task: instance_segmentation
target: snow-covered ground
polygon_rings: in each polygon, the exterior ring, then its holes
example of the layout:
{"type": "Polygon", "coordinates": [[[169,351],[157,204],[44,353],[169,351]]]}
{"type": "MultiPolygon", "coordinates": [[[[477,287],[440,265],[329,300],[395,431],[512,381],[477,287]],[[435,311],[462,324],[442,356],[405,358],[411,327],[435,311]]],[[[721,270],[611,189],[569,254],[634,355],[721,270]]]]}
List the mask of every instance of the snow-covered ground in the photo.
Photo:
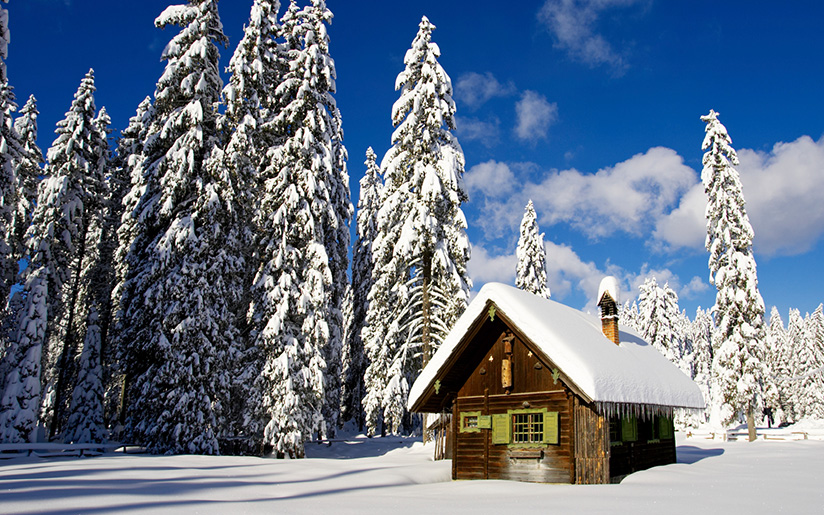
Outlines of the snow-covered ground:
{"type": "Polygon", "coordinates": [[[247,457],[166,456],[110,454],[91,458],[43,458],[31,457],[0,460],[0,512],[52,514],[148,511],[155,513],[385,513],[390,515],[432,513],[574,513],[633,514],[794,513],[824,513],[824,441],[787,441],[725,442],[686,437],[678,435],[678,463],[633,474],[618,485],[583,486],[532,484],[501,481],[450,481],[450,461],[433,462],[431,449],[412,440],[392,437],[335,442],[331,446],[312,444],[307,447],[308,460],[281,460],[247,457]]]}

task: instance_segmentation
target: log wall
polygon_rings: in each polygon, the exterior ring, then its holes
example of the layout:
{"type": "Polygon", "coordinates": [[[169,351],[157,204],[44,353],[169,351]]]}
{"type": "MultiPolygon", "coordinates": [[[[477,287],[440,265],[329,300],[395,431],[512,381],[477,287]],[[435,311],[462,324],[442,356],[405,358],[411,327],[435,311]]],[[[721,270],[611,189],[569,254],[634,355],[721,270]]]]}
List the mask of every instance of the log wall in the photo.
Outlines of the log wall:
{"type": "Polygon", "coordinates": [[[482,429],[477,432],[462,432],[454,425],[457,440],[453,456],[453,479],[503,479],[534,482],[559,483],[570,483],[572,466],[572,423],[569,397],[566,391],[561,390],[524,394],[503,394],[483,396],[459,397],[456,403],[456,417],[460,418],[460,412],[479,411],[483,415],[505,413],[509,410],[522,408],[526,402],[531,410],[543,408],[559,413],[559,444],[519,446],[515,444],[491,444],[491,429],[482,429]]]}
{"type": "Polygon", "coordinates": [[[574,402],[575,475],[575,484],[602,484],[609,483],[610,475],[610,466],[609,427],[607,421],[590,406],[575,397],[574,402]]]}

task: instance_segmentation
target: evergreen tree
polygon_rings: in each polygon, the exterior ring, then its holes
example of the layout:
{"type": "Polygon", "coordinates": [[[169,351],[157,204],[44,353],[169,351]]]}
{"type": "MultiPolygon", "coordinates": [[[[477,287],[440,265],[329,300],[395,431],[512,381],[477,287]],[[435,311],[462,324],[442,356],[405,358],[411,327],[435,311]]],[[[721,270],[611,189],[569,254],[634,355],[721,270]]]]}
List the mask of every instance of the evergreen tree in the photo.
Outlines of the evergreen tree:
{"type": "Polygon", "coordinates": [[[27,237],[31,255],[30,270],[45,269],[39,278],[48,282],[46,346],[44,350],[42,417],[51,437],[61,429],[67,418],[68,400],[75,375],[75,355],[83,336],[78,324],[85,320],[84,303],[79,299],[84,283],[82,272],[89,264],[87,253],[94,245],[87,245],[88,236],[93,236],[105,194],[104,171],[99,153],[106,142],[97,127],[94,99],[94,75],[91,69],[81,82],[67,116],[57,124],[56,138],[48,152],[47,176],[40,185],[37,203],[27,237]]]}
{"type": "Polygon", "coordinates": [[[169,6],[154,22],[160,29],[173,24],[182,28],[162,53],[167,66],[157,85],[153,109],[141,160],[132,173],[132,188],[125,201],[126,207],[120,241],[121,269],[119,338],[129,383],[128,398],[127,438],[146,446],[151,452],[218,454],[218,433],[229,392],[229,361],[235,357],[238,334],[231,307],[238,302],[244,260],[233,253],[239,246],[233,206],[236,185],[224,166],[224,155],[217,146],[217,105],[222,85],[218,70],[219,54],[216,44],[226,44],[215,0],[192,0],[188,4],[169,6]]]}
{"type": "Polygon", "coordinates": [[[679,366],[686,374],[691,375],[684,359],[684,348],[682,336],[678,328],[678,321],[681,315],[679,310],[677,294],[666,283],[663,288],[658,285],[654,277],[645,280],[644,284],[640,287],[639,304],[639,321],[643,337],[673,363],[679,366]]]}
{"type": "Polygon", "coordinates": [[[32,217],[37,196],[37,186],[44,161],[44,157],[36,142],[38,129],[37,120],[39,114],[35,97],[32,95],[20,111],[20,115],[14,122],[14,127],[19,137],[22,149],[21,153],[15,167],[15,176],[17,196],[17,206],[12,225],[15,258],[19,260],[25,256],[25,234],[32,221],[32,217]]]}
{"type": "Polygon", "coordinates": [[[804,409],[805,399],[804,394],[800,386],[800,378],[808,369],[811,358],[805,339],[805,322],[798,309],[791,309],[788,316],[787,333],[787,343],[784,354],[784,361],[787,372],[782,379],[786,390],[786,404],[784,409],[790,419],[795,423],[804,416],[805,408],[804,409]]]}
{"type": "MultiPolygon", "coordinates": [[[[269,150],[277,146],[282,138],[274,123],[280,107],[276,90],[288,66],[287,56],[277,41],[281,30],[277,17],[280,6],[279,1],[257,0],[252,5],[249,22],[229,64],[230,80],[224,90],[226,105],[224,128],[229,137],[226,147],[226,166],[237,179],[238,183],[248,185],[238,191],[238,216],[246,228],[242,236],[247,243],[244,258],[247,263],[247,276],[244,280],[245,289],[249,291],[259,264],[256,241],[264,228],[255,228],[253,215],[259,204],[260,167],[267,157],[269,150]]],[[[231,426],[227,430],[236,436],[245,435],[249,447],[259,445],[263,437],[263,429],[268,421],[261,411],[262,393],[255,388],[255,380],[260,375],[262,363],[260,351],[254,344],[257,337],[253,323],[248,329],[252,331],[247,339],[248,344],[234,365],[230,422],[231,426]]],[[[246,317],[252,297],[245,294],[237,310],[246,317]]]]}
{"type": "Polygon", "coordinates": [[[20,316],[20,322],[15,339],[13,368],[5,379],[3,392],[0,398],[0,442],[11,443],[34,442],[39,417],[41,396],[41,360],[46,334],[48,311],[48,291],[47,268],[41,266],[29,272],[25,286],[26,296],[25,306],[20,316]]]}
{"type": "MultiPolygon", "coordinates": [[[[4,299],[1,305],[4,309],[11,287],[15,282],[18,270],[15,248],[16,236],[15,218],[18,202],[18,194],[15,173],[15,168],[24,152],[17,133],[14,128],[12,114],[17,109],[13,89],[4,78],[0,85],[0,299],[4,299]]],[[[0,34],[0,46],[2,46],[2,34],[0,34]]],[[[5,9],[0,14],[5,13],[5,9]]]]}
{"type": "Polygon", "coordinates": [[[64,441],[68,443],[98,443],[105,442],[107,438],[107,432],[105,426],[103,408],[103,392],[101,350],[101,337],[96,307],[92,307],[87,322],[85,339],[79,362],[79,371],[77,383],[72,393],[70,414],[65,430],[64,441]]]}
{"type": "Polygon", "coordinates": [[[342,329],[342,303],[345,292],[347,259],[340,246],[348,244],[348,226],[351,209],[342,143],[339,113],[333,97],[335,73],[334,63],[329,55],[326,27],[333,17],[323,1],[315,0],[301,11],[293,1],[282,19],[286,53],[291,63],[277,92],[280,109],[273,123],[283,136],[282,142],[267,155],[260,167],[263,189],[256,226],[266,231],[259,239],[260,265],[255,276],[250,318],[256,337],[255,346],[262,354],[263,368],[255,386],[263,397],[261,404],[266,422],[263,441],[281,455],[303,457],[303,442],[316,433],[330,435],[337,423],[342,329]]]}
{"type": "MultiPolygon", "coordinates": [[[[711,374],[713,350],[712,345],[712,334],[714,330],[714,325],[711,312],[698,307],[690,329],[690,335],[693,349],[692,370],[692,377],[704,396],[705,401],[710,406],[712,399],[712,378],[711,374]]],[[[704,412],[703,420],[707,421],[708,410],[704,412]]]]}
{"type": "Polygon", "coordinates": [[[752,250],[753,231],[749,221],[738,173],[734,167],[739,162],[726,129],[718,120],[718,114],[711,110],[709,114],[700,118],[707,124],[702,149],[706,151],[703,160],[702,180],[708,199],[706,211],[707,225],[706,247],[709,252],[710,281],[718,290],[714,311],[717,329],[714,333],[717,350],[714,356],[713,370],[714,382],[724,403],[720,414],[722,423],[728,424],[736,420],[742,412],[746,414],[751,440],[755,438],[754,413],[761,410],[763,395],[765,326],[763,319],[765,307],[758,289],[756,266],[752,250]]]}
{"type": "Polygon", "coordinates": [[[364,375],[366,368],[366,360],[362,332],[368,307],[368,294],[373,284],[372,271],[372,245],[377,235],[377,218],[383,186],[374,151],[370,146],[366,152],[366,173],[360,181],[360,191],[357,216],[357,238],[353,250],[352,273],[352,314],[344,356],[344,366],[342,390],[342,412],[344,420],[354,419],[361,430],[364,425],[362,402],[364,394],[364,375]]]}
{"type": "Polygon", "coordinates": [[[641,334],[643,331],[640,322],[639,323],[640,318],[637,301],[626,300],[621,309],[619,316],[620,324],[625,326],[641,334]]]}
{"type": "Polygon", "coordinates": [[[113,289],[110,300],[109,319],[110,337],[106,338],[107,345],[102,354],[104,366],[105,398],[106,405],[105,409],[107,425],[118,431],[111,436],[120,440],[125,415],[122,395],[128,384],[125,341],[118,337],[123,331],[122,323],[124,319],[122,307],[130,304],[128,295],[132,290],[126,287],[125,278],[131,275],[127,258],[130,254],[130,245],[135,241],[139,224],[131,215],[137,207],[147,182],[143,172],[143,147],[154,113],[151,98],[147,96],[138,106],[135,115],[129,119],[129,125],[122,131],[118,141],[116,155],[111,167],[109,212],[106,220],[107,234],[114,245],[113,254],[113,289]]]}
{"type": "Polygon", "coordinates": [[[516,287],[544,298],[549,298],[551,294],[547,284],[546,255],[543,238],[544,234],[539,232],[536,215],[532,201],[528,201],[520,226],[520,235],[516,252],[518,260],[516,282],[516,287]]]}
{"type": "Polygon", "coordinates": [[[466,268],[470,250],[461,204],[468,199],[463,185],[464,155],[451,131],[455,129],[455,110],[451,80],[437,61],[441,51],[431,40],[433,25],[423,16],[417,35],[405,57],[405,70],[397,76],[396,87],[401,93],[392,110],[392,121],[396,127],[390,148],[381,165],[385,183],[378,219],[378,235],[373,243],[373,285],[368,298],[369,304],[363,336],[370,362],[365,379],[367,394],[364,400],[368,431],[373,434],[381,415],[393,433],[399,431],[406,415],[405,407],[409,387],[466,306],[471,285],[466,268]]]}
{"type": "Polygon", "coordinates": [[[789,412],[789,389],[792,383],[788,380],[792,373],[789,367],[789,338],[777,308],[773,305],[766,334],[767,342],[767,352],[766,356],[767,368],[770,372],[765,381],[770,387],[771,395],[765,396],[765,405],[773,409],[777,422],[787,421],[789,412]]]}
{"type": "Polygon", "coordinates": [[[799,411],[799,416],[804,418],[823,419],[824,417],[824,306],[819,305],[814,312],[805,318],[802,347],[798,351],[798,369],[794,378],[798,395],[798,399],[802,400],[799,411]]]}

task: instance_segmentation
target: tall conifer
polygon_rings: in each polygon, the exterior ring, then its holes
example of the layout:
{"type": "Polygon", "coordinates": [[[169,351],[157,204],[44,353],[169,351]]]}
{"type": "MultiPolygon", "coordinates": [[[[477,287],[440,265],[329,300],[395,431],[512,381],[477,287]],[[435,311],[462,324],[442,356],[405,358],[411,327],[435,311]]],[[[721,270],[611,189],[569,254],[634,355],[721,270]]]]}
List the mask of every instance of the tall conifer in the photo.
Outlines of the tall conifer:
{"type": "Polygon", "coordinates": [[[545,298],[549,298],[551,294],[547,284],[546,253],[543,240],[544,234],[540,232],[537,222],[537,217],[533,203],[529,199],[520,226],[520,235],[516,251],[518,261],[516,279],[516,287],[545,298]]]}
{"type": "Polygon", "coordinates": [[[714,312],[717,328],[713,335],[715,350],[713,368],[714,384],[723,403],[719,414],[722,424],[732,423],[742,414],[746,415],[751,439],[755,438],[754,413],[762,408],[763,398],[765,325],[763,320],[765,309],[758,287],[756,266],[752,250],[753,231],[747,214],[741,184],[737,170],[738,158],[726,129],[718,119],[718,113],[712,110],[700,119],[707,124],[702,149],[706,151],[703,158],[702,180],[708,199],[706,211],[707,227],[706,247],[710,254],[709,260],[710,280],[718,290],[714,312]]]}
{"type": "Polygon", "coordinates": [[[440,50],[430,37],[434,26],[423,16],[417,34],[404,59],[406,69],[397,76],[396,87],[401,93],[392,110],[392,122],[396,126],[391,147],[381,164],[385,182],[383,196],[378,216],[378,234],[373,245],[374,284],[370,292],[364,339],[370,363],[366,373],[367,394],[364,400],[368,431],[373,434],[381,416],[392,432],[398,432],[406,417],[406,403],[409,387],[466,306],[471,283],[466,270],[471,248],[465,232],[466,221],[460,205],[468,199],[463,183],[464,154],[452,132],[455,128],[455,110],[451,80],[438,62],[440,50]]]}
{"type": "Polygon", "coordinates": [[[141,157],[132,174],[132,188],[125,201],[127,207],[121,232],[121,270],[119,339],[129,379],[127,437],[148,447],[153,452],[218,454],[218,429],[228,397],[229,383],[228,361],[233,355],[238,337],[235,318],[230,308],[241,293],[238,286],[244,262],[232,253],[238,246],[233,204],[236,185],[223,166],[223,154],[217,146],[217,106],[222,85],[218,70],[219,56],[217,45],[227,43],[218,14],[216,0],[191,0],[188,4],[170,6],[154,21],[157,27],[175,25],[182,28],[162,53],[167,66],[157,85],[150,123],[141,157]]]}

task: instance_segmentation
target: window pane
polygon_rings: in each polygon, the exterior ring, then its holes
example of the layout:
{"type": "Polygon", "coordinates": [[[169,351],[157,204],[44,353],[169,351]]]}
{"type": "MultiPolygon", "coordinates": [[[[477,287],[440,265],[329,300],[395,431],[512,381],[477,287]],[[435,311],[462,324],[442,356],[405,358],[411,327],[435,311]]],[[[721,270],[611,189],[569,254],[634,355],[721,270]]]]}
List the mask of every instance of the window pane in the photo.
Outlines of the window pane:
{"type": "Polygon", "coordinates": [[[543,413],[539,412],[537,413],[522,413],[513,415],[513,441],[517,443],[538,443],[542,442],[543,436],[543,413]]]}

